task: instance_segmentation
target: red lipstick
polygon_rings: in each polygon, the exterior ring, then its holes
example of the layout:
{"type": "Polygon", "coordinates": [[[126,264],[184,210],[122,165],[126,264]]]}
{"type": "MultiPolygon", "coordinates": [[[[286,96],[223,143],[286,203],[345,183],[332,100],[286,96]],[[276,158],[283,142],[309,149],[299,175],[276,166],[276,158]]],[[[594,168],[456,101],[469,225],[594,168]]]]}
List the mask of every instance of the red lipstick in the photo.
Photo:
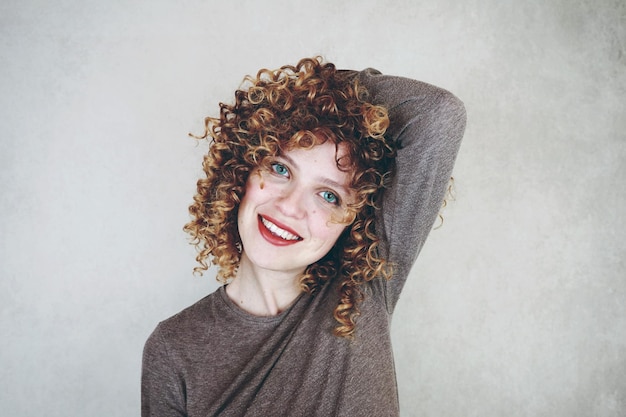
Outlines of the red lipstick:
{"type": "MultiPolygon", "coordinates": [[[[274,234],[264,225],[262,219],[263,219],[259,214],[258,219],[258,226],[260,233],[266,241],[276,246],[286,246],[294,244],[300,241],[301,239],[292,240],[288,240],[274,234]]],[[[265,215],[265,219],[273,223],[278,227],[292,234],[297,236],[297,234],[289,228],[285,226],[266,216],[265,215]]]]}

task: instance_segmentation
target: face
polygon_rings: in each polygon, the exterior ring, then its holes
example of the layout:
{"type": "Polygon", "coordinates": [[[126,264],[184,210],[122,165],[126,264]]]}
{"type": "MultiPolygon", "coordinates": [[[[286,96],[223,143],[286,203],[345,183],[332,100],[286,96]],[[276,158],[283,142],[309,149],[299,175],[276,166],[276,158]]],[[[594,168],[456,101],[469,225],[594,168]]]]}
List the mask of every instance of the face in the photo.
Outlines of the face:
{"type": "Polygon", "coordinates": [[[238,225],[243,248],[242,261],[247,258],[256,268],[300,274],[309,265],[317,261],[329,252],[347,225],[339,222],[344,218],[346,205],[352,201],[353,193],[349,186],[350,174],[339,169],[337,163],[345,154],[343,147],[327,141],[310,149],[295,149],[273,159],[270,170],[256,169],[251,173],[246,186],[246,191],[238,211],[238,225]]]}

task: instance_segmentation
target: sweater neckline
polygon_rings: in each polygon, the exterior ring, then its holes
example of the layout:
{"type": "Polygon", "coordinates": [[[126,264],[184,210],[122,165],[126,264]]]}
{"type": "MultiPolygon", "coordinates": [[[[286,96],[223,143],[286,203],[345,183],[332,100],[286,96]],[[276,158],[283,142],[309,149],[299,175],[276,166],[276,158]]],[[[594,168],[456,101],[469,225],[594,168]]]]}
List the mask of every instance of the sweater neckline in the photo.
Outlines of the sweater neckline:
{"type": "Polygon", "coordinates": [[[220,298],[228,310],[244,320],[260,323],[268,323],[268,324],[280,322],[304,297],[305,293],[303,292],[286,308],[277,315],[269,316],[261,316],[250,313],[240,307],[230,298],[226,292],[226,285],[222,285],[218,290],[220,298]]]}

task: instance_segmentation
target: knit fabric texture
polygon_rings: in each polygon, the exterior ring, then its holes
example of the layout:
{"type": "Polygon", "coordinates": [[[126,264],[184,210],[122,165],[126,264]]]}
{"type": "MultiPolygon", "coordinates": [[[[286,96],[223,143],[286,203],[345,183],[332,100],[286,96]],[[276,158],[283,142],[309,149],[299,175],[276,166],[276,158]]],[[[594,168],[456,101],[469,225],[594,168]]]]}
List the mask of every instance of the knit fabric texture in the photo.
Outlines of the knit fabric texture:
{"type": "Polygon", "coordinates": [[[191,417],[224,416],[399,416],[399,406],[390,333],[392,315],[411,267],[439,213],[466,124],[465,110],[461,101],[449,92],[425,83],[405,78],[383,75],[376,70],[369,69],[352,73],[369,91],[369,102],[383,105],[388,109],[391,124],[386,135],[397,143],[396,172],[390,189],[386,190],[382,209],[377,221],[377,230],[382,239],[381,252],[393,265],[394,276],[391,280],[376,279],[367,284],[354,340],[335,337],[331,332],[337,324],[332,315],[339,299],[337,282],[330,281],[313,296],[301,294],[288,309],[276,316],[260,317],[247,313],[230,300],[223,287],[158,325],[145,344],[142,374],[142,417],[187,416],[191,417]]]}

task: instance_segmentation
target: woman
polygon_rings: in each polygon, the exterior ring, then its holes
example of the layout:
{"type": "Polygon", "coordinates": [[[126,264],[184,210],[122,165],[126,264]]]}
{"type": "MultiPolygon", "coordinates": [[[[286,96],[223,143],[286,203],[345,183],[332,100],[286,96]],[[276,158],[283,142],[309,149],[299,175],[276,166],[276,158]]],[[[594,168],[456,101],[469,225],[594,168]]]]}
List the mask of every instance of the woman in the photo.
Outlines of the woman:
{"type": "Polygon", "coordinates": [[[193,220],[185,226],[198,248],[199,272],[208,269],[207,259],[219,266],[218,277],[226,285],[158,326],[145,345],[142,381],[142,414],[146,416],[398,416],[399,410],[390,336],[390,320],[408,272],[439,213],[466,122],[463,104],[448,92],[417,81],[382,75],[374,70],[338,72],[332,64],[304,58],[295,67],[287,66],[275,71],[261,70],[256,77],[247,77],[248,86],[235,92],[235,105],[221,104],[220,118],[207,118],[204,138],[211,136],[212,143],[203,165],[207,177],[198,181],[198,191],[190,208],[193,220]]]}

